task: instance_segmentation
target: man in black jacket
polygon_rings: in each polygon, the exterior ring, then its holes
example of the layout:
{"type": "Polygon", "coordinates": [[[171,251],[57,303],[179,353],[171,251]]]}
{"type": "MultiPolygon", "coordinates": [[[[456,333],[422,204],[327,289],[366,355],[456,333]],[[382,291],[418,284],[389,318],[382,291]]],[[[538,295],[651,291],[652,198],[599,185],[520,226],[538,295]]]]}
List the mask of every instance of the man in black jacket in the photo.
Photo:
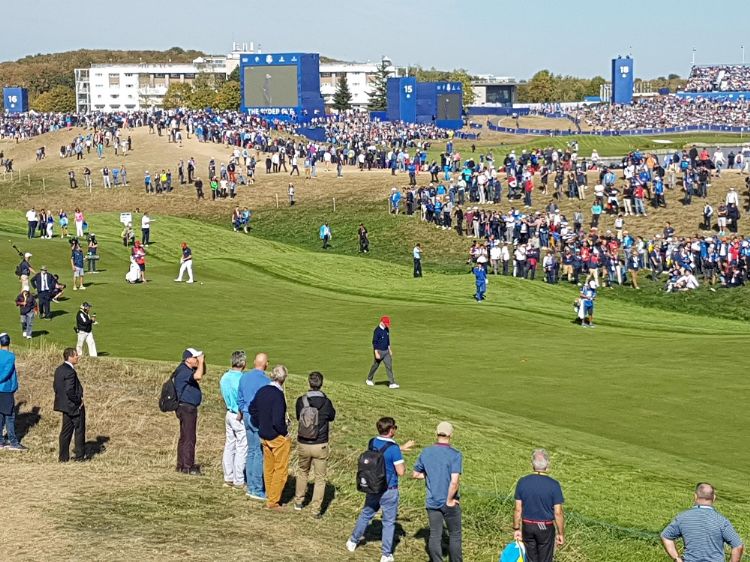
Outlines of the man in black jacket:
{"type": "Polygon", "coordinates": [[[52,296],[52,290],[54,289],[56,282],[52,275],[48,273],[46,266],[42,266],[39,273],[34,276],[31,280],[32,287],[37,291],[37,295],[39,307],[39,313],[41,318],[51,318],[50,304],[52,296]]]}
{"type": "Polygon", "coordinates": [[[325,491],[327,462],[329,455],[329,423],[335,420],[335,409],[329,398],[320,390],[323,383],[323,375],[319,372],[310,372],[308,379],[310,390],[296,400],[296,417],[299,423],[298,434],[298,470],[295,493],[294,508],[298,511],[302,509],[308,484],[309,474],[312,465],[314,476],[314,486],[312,498],[310,504],[314,517],[321,518],[321,506],[325,491]]]}
{"type": "Polygon", "coordinates": [[[78,363],[78,354],[74,348],[66,348],[63,353],[64,363],[55,369],[53,388],[55,393],[54,404],[54,410],[62,413],[62,425],[59,440],[59,462],[68,462],[71,437],[75,434],[75,445],[74,452],[76,461],[83,461],[85,457],[85,411],[83,399],[83,389],[74,366],[78,363]]]}
{"type": "Polygon", "coordinates": [[[97,357],[97,351],[96,346],[92,332],[94,323],[96,325],[96,315],[90,312],[92,304],[84,301],[81,306],[79,311],[76,316],[76,331],[78,335],[76,349],[78,355],[82,355],[84,342],[87,344],[90,357],[97,357]]]}

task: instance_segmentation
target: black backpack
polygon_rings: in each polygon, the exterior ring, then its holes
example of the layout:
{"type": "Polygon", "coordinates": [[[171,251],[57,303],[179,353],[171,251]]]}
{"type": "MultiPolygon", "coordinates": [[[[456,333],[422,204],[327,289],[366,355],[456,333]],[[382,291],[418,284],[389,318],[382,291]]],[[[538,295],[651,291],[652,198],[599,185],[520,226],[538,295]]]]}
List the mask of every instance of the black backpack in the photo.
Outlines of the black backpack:
{"type": "Polygon", "coordinates": [[[179,404],[179,399],[175,382],[175,375],[177,371],[176,370],[162,386],[159,402],[159,408],[163,413],[176,411],[179,404]]]}
{"type": "Polygon", "coordinates": [[[15,274],[17,277],[21,277],[22,273],[22,263],[20,263],[16,266],[15,270],[15,274]]]}
{"type": "Polygon", "coordinates": [[[371,439],[368,444],[368,449],[359,455],[357,474],[357,489],[361,492],[371,494],[379,494],[385,492],[388,487],[384,454],[387,449],[391,446],[397,445],[392,442],[387,442],[380,450],[374,449],[374,443],[375,439],[371,439]]]}

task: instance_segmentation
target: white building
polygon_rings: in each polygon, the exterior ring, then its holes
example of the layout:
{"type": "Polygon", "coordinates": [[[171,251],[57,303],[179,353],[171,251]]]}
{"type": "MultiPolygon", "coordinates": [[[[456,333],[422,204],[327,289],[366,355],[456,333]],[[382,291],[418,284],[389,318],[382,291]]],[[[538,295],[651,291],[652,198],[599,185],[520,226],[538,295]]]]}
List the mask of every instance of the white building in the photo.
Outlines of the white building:
{"type": "MultiPolygon", "coordinates": [[[[349,88],[352,95],[352,107],[365,109],[369,102],[374,83],[380,63],[359,63],[333,62],[331,63],[320,63],[320,81],[321,93],[327,106],[332,105],[338,82],[342,74],[346,75],[349,88]]],[[[382,58],[388,66],[389,76],[397,76],[397,71],[389,58],[382,58]]]]}
{"type": "Polygon", "coordinates": [[[142,63],[130,64],[92,64],[90,68],[75,69],[76,108],[78,112],[99,111],[131,111],[161,106],[169,85],[176,82],[192,83],[199,74],[212,74],[224,80],[239,64],[240,53],[253,53],[253,45],[234,43],[232,52],[228,55],[199,57],[190,63],[173,63],[169,62],[161,64],[142,63]]]}
{"type": "MultiPolygon", "coordinates": [[[[224,79],[239,65],[241,54],[255,53],[253,45],[235,43],[230,54],[224,55],[200,57],[189,63],[174,63],[94,64],[89,68],[74,69],[77,112],[102,111],[130,111],[161,107],[168,88],[173,83],[192,83],[198,75],[204,73],[213,74],[224,79]]],[[[342,74],[346,74],[349,87],[352,94],[352,105],[356,108],[367,108],[380,63],[357,63],[335,62],[320,64],[321,93],[327,105],[332,105],[339,78],[342,74]]],[[[388,66],[389,75],[396,76],[397,70],[388,58],[383,58],[388,66]]]]}

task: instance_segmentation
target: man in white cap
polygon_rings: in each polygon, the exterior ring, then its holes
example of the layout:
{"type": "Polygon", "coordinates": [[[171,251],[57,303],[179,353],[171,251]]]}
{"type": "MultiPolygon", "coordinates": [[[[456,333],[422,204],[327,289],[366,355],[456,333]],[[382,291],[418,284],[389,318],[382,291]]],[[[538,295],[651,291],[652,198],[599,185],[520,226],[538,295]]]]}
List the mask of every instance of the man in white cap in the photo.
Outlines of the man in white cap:
{"type": "Polygon", "coordinates": [[[23,254],[23,261],[19,264],[18,269],[21,285],[21,291],[30,291],[30,284],[29,282],[31,275],[36,274],[36,272],[33,268],[30,263],[31,253],[27,252],[23,254]]]}
{"type": "Polygon", "coordinates": [[[195,464],[195,450],[197,438],[197,422],[198,408],[202,401],[202,392],[199,384],[205,371],[203,352],[194,348],[187,348],[182,355],[182,361],[172,375],[178,401],[176,415],[180,423],[180,433],[178,443],[176,471],[195,476],[201,475],[200,467],[195,464]]]}
{"type": "Polygon", "coordinates": [[[459,502],[459,481],[462,470],[462,453],[451,446],[451,441],[454,429],[451,423],[444,421],[439,423],[436,430],[437,442],[421,452],[414,466],[412,478],[426,480],[426,507],[430,528],[428,547],[430,562],[442,562],[442,544],[443,522],[447,525],[449,540],[449,554],[450,562],[462,562],[462,536],[461,513],[459,502]]]}

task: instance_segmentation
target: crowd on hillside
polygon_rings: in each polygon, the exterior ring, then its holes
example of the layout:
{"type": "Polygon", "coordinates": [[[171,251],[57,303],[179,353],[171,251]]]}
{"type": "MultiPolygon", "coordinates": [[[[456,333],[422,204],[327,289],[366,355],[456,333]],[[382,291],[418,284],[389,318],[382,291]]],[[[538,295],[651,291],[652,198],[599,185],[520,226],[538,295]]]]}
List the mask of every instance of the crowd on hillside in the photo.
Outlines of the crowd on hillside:
{"type": "Polygon", "coordinates": [[[750,90],[750,65],[743,65],[727,65],[693,66],[690,73],[685,90],[691,92],[709,92],[722,91],[727,92],[746,91],[750,90]]]}
{"type": "Polygon", "coordinates": [[[686,99],[671,95],[636,100],[632,105],[614,105],[606,104],[590,105],[576,110],[571,113],[572,118],[590,127],[593,131],[608,130],[622,131],[647,128],[663,128],[708,125],[724,125],[736,127],[750,127],[750,100],[732,101],[700,98],[686,99]]]}
{"type": "Polygon", "coordinates": [[[488,273],[534,279],[538,273],[548,284],[563,281],[581,284],[592,279],[600,286],[630,285],[639,289],[639,274],[663,281],[666,291],[695,290],[702,282],[728,288],[746,284],[750,270],[750,239],[738,234],[741,204],[739,191],[732,187],[715,210],[707,200],[711,178],[726,166],[734,167],[743,154],[726,156],[720,148],[712,154],[696,148],[667,155],[663,162],[650,153],[633,152],[624,160],[622,170],[601,166],[595,153],[587,163],[571,150],[543,149],[517,155],[512,151],[496,169],[493,158],[468,159],[455,175],[449,165],[450,155],[444,155],[441,164],[446,170],[427,185],[392,190],[389,197],[391,213],[419,214],[421,220],[472,239],[466,263],[482,265],[488,273]],[[688,209],[695,199],[699,200],[695,233],[677,233],[670,223],[651,226],[649,235],[631,232],[626,224],[629,216],[649,217],[648,213],[678,202],[688,209]],[[576,209],[566,217],[558,205],[563,199],[574,202],[576,209]],[[614,228],[604,230],[599,223],[607,215],[614,228]],[[542,197],[543,203],[533,210],[533,200],[542,197]]]}

